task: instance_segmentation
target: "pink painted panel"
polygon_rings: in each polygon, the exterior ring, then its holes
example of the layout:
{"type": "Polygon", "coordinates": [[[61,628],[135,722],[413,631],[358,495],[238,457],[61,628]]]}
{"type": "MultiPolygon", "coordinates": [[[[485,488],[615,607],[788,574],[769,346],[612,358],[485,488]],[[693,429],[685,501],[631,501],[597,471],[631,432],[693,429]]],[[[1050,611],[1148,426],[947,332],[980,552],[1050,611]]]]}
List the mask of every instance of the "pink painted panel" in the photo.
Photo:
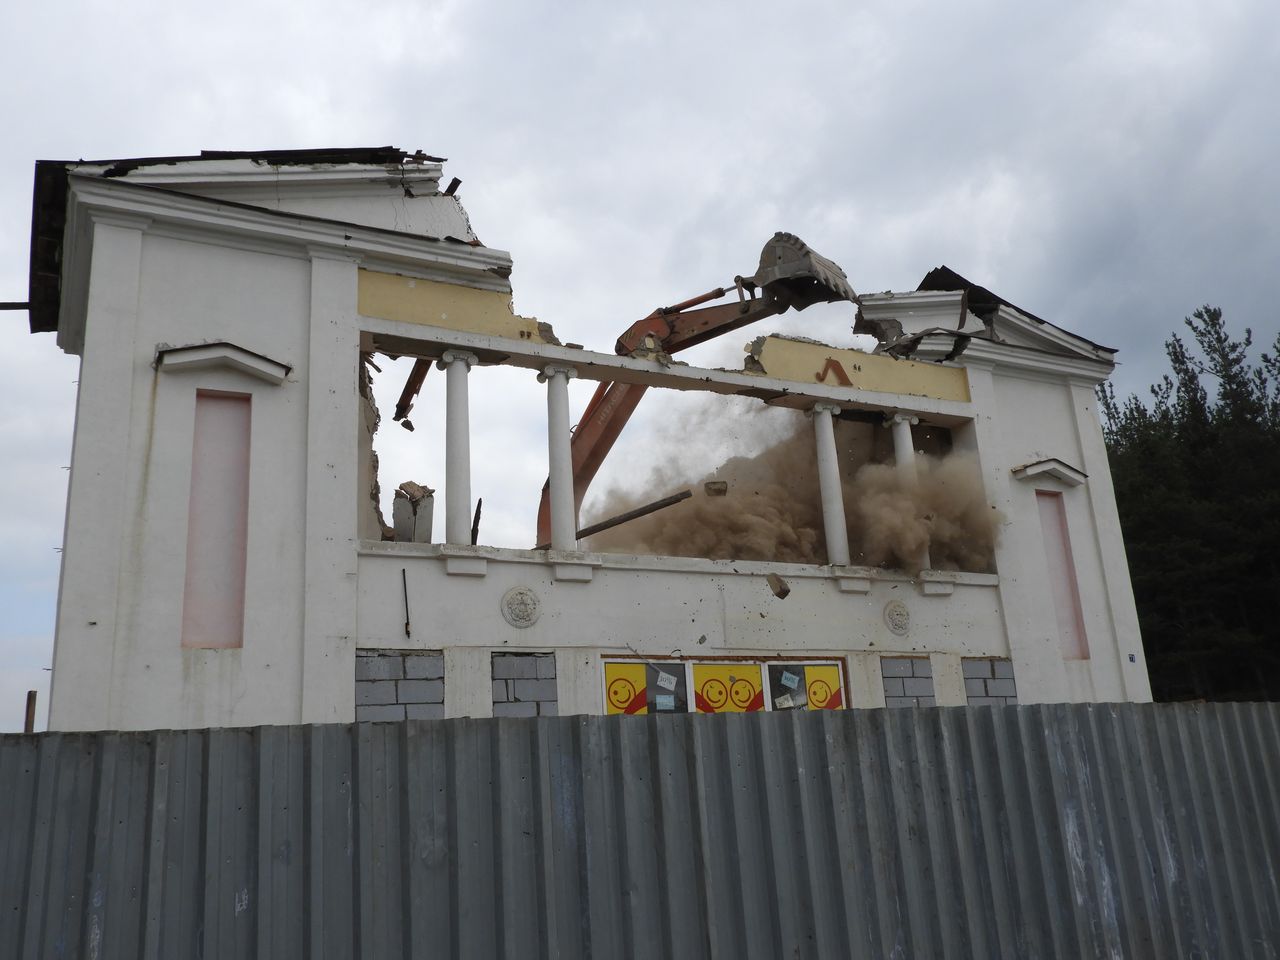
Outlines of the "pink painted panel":
{"type": "Polygon", "coordinates": [[[1036,494],[1061,647],[1064,659],[1073,660],[1088,659],[1089,652],[1068,529],[1064,502],[1061,493],[1037,490],[1036,494]]]}
{"type": "Polygon", "coordinates": [[[182,641],[183,647],[240,647],[243,643],[243,633],[248,514],[251,405],[249,396],[198,391],[196,399],[187,539],[186,575],[183,604],[182,641]]]}

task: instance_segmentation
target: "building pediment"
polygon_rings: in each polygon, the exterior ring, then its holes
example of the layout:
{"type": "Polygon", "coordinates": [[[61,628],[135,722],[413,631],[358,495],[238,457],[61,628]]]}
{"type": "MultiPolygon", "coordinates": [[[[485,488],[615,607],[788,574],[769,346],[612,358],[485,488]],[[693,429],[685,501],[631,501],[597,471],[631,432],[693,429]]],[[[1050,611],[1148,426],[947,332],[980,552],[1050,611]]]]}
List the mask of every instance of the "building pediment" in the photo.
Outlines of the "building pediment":
{"type": "Polygon", "coordinates": [[[988,328],[988,338],[995,342],[1015,347],[1040,351],[1047,354],[1075,359],[1111,361],[1115,350],[1102,347],[1047,322],[1033,318],[1013,307],[1001,305],[991,316],[988,328]]]}
{"type": "Polygon", "coordinates": [[[983,335],[994,341],[1074,358],[1111,361],[1115,350],[1072,333],[1008,301],[990,290],[971,281],[944,265],[931,270],[922,280],[917,291],[930,293],[955,292],[963,295],[966,333],[971,325],[975,334],[983,335]]]}

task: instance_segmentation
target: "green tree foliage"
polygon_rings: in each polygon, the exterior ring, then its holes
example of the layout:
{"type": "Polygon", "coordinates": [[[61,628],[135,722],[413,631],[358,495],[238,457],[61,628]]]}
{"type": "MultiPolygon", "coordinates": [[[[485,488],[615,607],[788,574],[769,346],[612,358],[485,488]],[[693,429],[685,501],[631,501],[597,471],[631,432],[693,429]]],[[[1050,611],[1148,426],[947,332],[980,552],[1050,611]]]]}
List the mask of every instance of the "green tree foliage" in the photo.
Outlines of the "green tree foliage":
{"type": "Polygon", "coordinates": [[[1214,700],[1277,699],[1280,695],[1280,417],[1280,335],[1256,365],[1250,360],[1251,330],[1238,340],[1229,334],[1220,309],[1205,305],[1186,320],[1195,351],[1175,333],[1165,344],[1172,370],[1150,389],[1154,400],[1149,407],[1133,395],[1120,403],[1107,383],[1098,391],[1104,429],[1154,695],[1157,700],[1200,698],[1214,700]]]}

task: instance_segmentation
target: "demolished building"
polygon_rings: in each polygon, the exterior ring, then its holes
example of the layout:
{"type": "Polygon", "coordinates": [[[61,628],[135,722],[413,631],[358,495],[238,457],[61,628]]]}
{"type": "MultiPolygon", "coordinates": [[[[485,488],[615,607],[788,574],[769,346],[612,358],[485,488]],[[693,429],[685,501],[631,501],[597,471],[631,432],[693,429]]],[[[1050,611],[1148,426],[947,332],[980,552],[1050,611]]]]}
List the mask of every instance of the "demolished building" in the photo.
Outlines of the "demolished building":
{"type": "Polygon", "coordinates": [[[916,291],[858,295],[841,269],[786,233],[768,241],[755,274],[644,318],[609,353],[559,342],[550,326],[512,311],[511,256],[480,244],[438,158],[384,148],[37,163],[32,229],[30,323],[82,359],[48,723],[52,729],[138,729],[505,715],[752,711],[1019,702],[1147,701],[1151,697],[1093,389],[1114,369],[1114,351],[1062,330],[943,267],[929,273],[916,291]],[[749,515],[759,491],[718,475],[698,478],[665,509],[591,538],[580,516],[586,486],[647,389],[694,391],[795,413],[799,445],[778,455],[807,496],[802,535],[786,548],[731,538],[675,546],[656,518],[687,531],[726,515],[749,515]],[[478,369],[510,366],[546,384],[547,483],[536,541],[521,549],[483,544],[471,484],[469,399],[478,369]],[[403,422],[433,364],[446,378],[445,477],[379,477],[371,364],[380,356],[415,358],[396,413],[403,422]],[[681,364],[672,354],[711,335],[821,300],[849,301],[853,332],[875,337],[875,352],[754,331],[738,370],[681,364]],[[577,429],[571,427],[569,380],[600,384],[577,429]],[[955,508],[908,491],[955,489],[963,472],[975,493],[955,508]],[[397,491],[388,517],[371,494],[380,484],[397,491]],[[443,523],[433,523],[436,481],[444,481],[443,523]]]}

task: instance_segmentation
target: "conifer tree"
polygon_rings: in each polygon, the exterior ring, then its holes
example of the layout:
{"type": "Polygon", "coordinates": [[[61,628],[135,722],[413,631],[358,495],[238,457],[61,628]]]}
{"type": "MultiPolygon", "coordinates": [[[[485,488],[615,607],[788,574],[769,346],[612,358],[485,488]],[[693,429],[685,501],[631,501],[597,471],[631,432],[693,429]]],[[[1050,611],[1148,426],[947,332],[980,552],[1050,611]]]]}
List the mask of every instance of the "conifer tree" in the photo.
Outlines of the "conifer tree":
{"type": "Polygon", "coordinates": [[[1108,383],[1099,388],[1099,399],[1121,521],[1155,699],[1270,700],[1280,697],[1280,438],[1280,334],[1258,363],[1251,362],[1252,331],[1237,340],[1229,333],[1220,308],[1205,305],[1185,321],[1193,343],[1189,345],[1175,333],[1164,345],[1172,370],[1153,386],[1150,407],[1133,395],[1119,402],[1108,383]]]}

